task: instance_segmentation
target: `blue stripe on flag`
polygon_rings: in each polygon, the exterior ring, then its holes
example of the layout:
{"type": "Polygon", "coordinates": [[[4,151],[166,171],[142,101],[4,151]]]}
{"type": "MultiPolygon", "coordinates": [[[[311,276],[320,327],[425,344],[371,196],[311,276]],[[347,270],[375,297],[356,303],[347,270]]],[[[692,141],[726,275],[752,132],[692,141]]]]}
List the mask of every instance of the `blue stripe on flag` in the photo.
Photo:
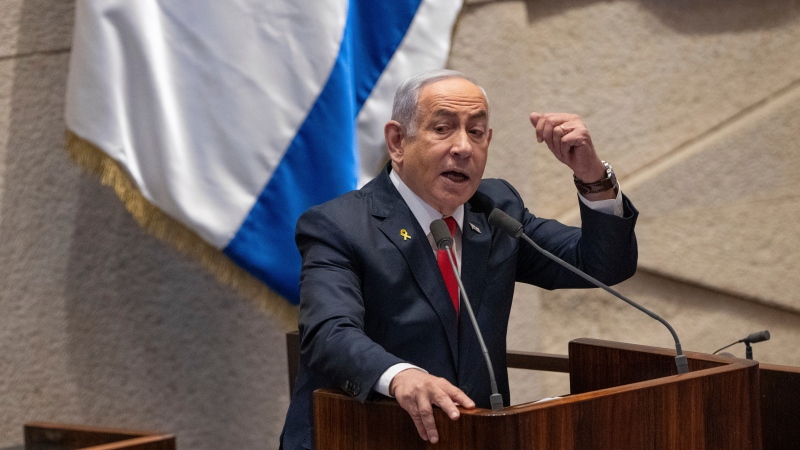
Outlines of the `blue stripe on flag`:
{"type": "Polygon", "coordinates": [[[224,254],[293,304],[299,304],[299,290],[300,256],[294,243],[294,232],[297,219],[309,207],[324,202],[356,187],[358,176],[358,155],[355,132],[356,117],[382,72],[402,40],[422,0],[408,0],[385,2],[370,0],[351,0],[342,44],[329,79],[270,180],[234,237],[224,250],[224,254]]]}

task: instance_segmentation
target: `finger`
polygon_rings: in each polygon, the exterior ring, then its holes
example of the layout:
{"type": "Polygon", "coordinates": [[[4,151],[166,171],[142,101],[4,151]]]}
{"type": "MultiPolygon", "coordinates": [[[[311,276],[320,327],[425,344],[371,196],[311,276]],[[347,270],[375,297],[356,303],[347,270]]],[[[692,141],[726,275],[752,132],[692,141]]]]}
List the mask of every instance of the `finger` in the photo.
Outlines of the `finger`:
{"type": "Polygon", "coordinates": [[[536,125],[536,129],[537,139],[539,143],[544,142],[544,129],[546,125],[547,119],[544,115],[540,115],[540,116],[537,121],[536,125]]]}
{"type": "Polygon", "coordinates": [[[539,126],[538,125],[541,120],[542,116],[540,113],[536,112],[532,112],[529,117],[532,124],[535,129],[537,137],[537,142],[542,142],[539,126]]]}
{"type": "Polygon", "coordinates": [[[425,433],[424,439],[429,441],[434,444],[438,442],[438,431],[437,431],[434,417],[431,404],[425,397],[420,397],[417,404],[418,410],[418,416],[425,433]]]}
{"type": "Polygon", "coordinates": [[[422,418],[421,409],[426,400],[423,397],[419,402],[415,398],[408,402],[402,402],[401,405],[408,413],[412,420],[416,428],[419,435],[423,440],[428,441],[429,437],[425,424],[422,418]]]}
{"type": "Polygon", "coordinates": [[[539,122],[542,124],[542,132],[543,140],[551,151],[555,151],[555,148],[553,140],[553,124],[548,120],[543,120],[539,122]]]}
{"type": "Polygon", "coordinates": [[[454,392],[450,395],[454,402],[463,407],[467,409],[471,409],[475,407],[474,401],[464,393],[464,392],[457,388],[456,387],[454,392]]]}
{"type": "Polygon", "coordinates": [[[564,129],[561,124],[555,127],[553,132],[554,136],[554,152],[558,158],[558,159],[563,160],[563,158],[567,156],[566,154],[570,146],[564,144],[564,138],[566,134],[564,129]]]}
{"type": "Polygon", "coordinates": [[[429,440],[429,436],[423,422],[418,414],[410,414],[419,435],[423,440],[427,441],[429,440]]]}
{"type": "Polygon", "coordinates": [[[459,419],[460,413],[456,405],[453,401],[448,393],[442,391],[438,396],[434,398],[434,403],[438,406],[447,414],[450,419],[455,420],[459,419]]]}

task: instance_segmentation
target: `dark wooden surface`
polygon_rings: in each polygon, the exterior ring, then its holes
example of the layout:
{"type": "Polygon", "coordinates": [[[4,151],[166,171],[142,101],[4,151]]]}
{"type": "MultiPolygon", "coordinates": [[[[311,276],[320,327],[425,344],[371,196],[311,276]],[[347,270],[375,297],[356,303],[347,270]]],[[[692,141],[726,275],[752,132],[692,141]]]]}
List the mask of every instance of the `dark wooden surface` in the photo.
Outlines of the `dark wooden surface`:
{"type": "Polygon", "coordinates": [[[534,352],[507,351],[507,367],[512,368],[543,371],[569,373],[569,357],[566,355],[562,355],[534,352]]]}
{"type": "Polygon", "coordinates": [[[172,450],[176,450],[176,441],[174,435],[167,435],[153,432],[91,427],[40,422],[24,424],[25,444],[25,450],[172,450]]]}
{"type": "Polygon", "coordinates": [[[674,357],[668,350],[590,340],[582,340],[570,345],[570,370],[582,370],[577,386],[598,387],[547,402],[518,405],[497,412],[481,409],[463,410],[459,421],[451,421],[435,408],[435,414],[441,439],[437,446],[429,445],[420,439],[409,416],[393,400],[383,400],[362,404],[337,391],[318,391],[315,395],[315,414],[318,449],[466,449],[593,449],[756,450],[760,449],[758,389],[758,365],[752,361],[718,358],[689,359],[694,371],[684,375],[670,375],[674,357]],[[572,364],[573,351],[579,360],[572,364]],[[654,374],[657,378],[641,380],[654,374]]]}
{"type": "Polygon", "coordinates": [[[800,368],[767,364],[760,364],[760,380],[762,431],[763,446],[764,450],[793,450],[800,449],[800,368]]]}
{"type": "MultiPolygon", "coordinates": [[[[687,352],[690,373],[677,377],[673,350],[652,348],[618,343],[609,347],[605,341],[589,339],[578,339],[569,344],[571,394],[598,392],[607,389],[650,382],[661,377],[674,377],[676,385],[690,383],[690,377],[703,377],[703,384],[700,390],[694,387],[675,397],[669,405],[670,411],[662,410],[668,406],[665,402],[655,402],[652,407],[656,414],[666,418],[668,422],[679,423],[689,417],[701,426],[682,429],[660,437],[656,434],[656,441],[678,437],[686,441],[686,448],[737,448],[737,442],[750,443],[745,448],[761,448],[761,423],[758,362],[687,352]],[[746,377],[734,377],[729,374],[705,378],[703,373],[714,372],[735,367],[747,367],[746,377]],[[702,411],[696,408],[698,400],[703,404],[702,411]],[[687,434],[685,430],[691,430],[692,434],[687,434]]],[[[681,448],[680,442],[676,441],[663,448],[681,448]]],[[[632,423],[640,424],[645,418],[631,417],[632,423]]],[[[653,427],[645,424],[645,429],[653,427]]]]}

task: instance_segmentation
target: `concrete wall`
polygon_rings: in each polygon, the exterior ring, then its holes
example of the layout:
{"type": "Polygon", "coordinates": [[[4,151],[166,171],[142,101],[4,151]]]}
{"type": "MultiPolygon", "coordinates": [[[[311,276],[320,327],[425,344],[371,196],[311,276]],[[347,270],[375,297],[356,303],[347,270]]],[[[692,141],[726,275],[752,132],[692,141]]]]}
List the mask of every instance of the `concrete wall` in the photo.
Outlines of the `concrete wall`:
{"type": "MultiPolygon", "coordinates": [[[[450,66],[474,75],[487,89],[492,100],[494,136],[487,176],[504,177],[515,183],[535,214],[575,222],[576,199],[569,172],[535,139],[527,118],[530,111],[573,111],[585,117],[599,152],[615,166],[624,190],[639,208],[640,272],[618,289],[671,321],[687,350],[710,352],[755,330],[770,329],[773,340],[753,346],[757,360],[800,366],[800,279],[795,275],[800,257],[798,240],[800,153],[800,2],[743,0],[467,1],[455,34],[450,66]]],[[[74,0],[1,0],[0,5],[0,417],[0,448],[13,448],[22,442],[22,423],[37,420],[154,429],[178,434],[180,449],[275,448],[288,400],[282,327],[248,300],[216,282],[203,268],[140,230],[111,191],[70,163],[63,150],[63,101],[72,30],[74,0]]],[[[564,353],[570,338],[591,337],[670,347],[670,334],[657,323],[600,291],[546,292],[522,285],[516,300],[509,348],[564,353]]],[[[565,376],[512,373],[513,403],[566,392],[565,376]]]]}

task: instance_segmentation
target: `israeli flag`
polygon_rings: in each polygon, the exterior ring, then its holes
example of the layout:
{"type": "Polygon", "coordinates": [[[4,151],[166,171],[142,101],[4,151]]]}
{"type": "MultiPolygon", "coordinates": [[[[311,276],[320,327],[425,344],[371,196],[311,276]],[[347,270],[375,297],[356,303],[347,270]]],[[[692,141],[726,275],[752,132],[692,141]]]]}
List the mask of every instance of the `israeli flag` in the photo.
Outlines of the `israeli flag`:
{"type": "Polygon", "coordinates": [[[66,121],[69,132],[95,146],[124,170],[146,201],[187,228],[292,303],[297,303],[300,259],[293,237],[296,220],[305,209],[359,186],[376,174],[384,161],[383,125],[389,118],[394,89],[401,80],[420,71],[444,67],[453,26],[462,0],[78,0],[67,93],[66,121]]]}

